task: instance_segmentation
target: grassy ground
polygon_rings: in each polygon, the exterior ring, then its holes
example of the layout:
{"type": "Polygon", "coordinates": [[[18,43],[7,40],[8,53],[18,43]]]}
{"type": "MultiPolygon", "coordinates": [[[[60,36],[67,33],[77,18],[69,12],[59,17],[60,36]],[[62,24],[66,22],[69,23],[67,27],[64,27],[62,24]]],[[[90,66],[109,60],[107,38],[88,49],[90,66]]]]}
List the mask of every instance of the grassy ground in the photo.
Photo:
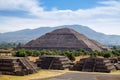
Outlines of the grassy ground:
{"type": "Polygon", "coordinates": [[[0,80],[27,80],[41,78],[46,78],[60,75],[65,73],[67,71],[60,71],[62,70],[58,71],[54,70],[55,71],[51,70],[42,70],[37,73],[25,76],[18,76],[4,75],[0,76],[0,80]]]}

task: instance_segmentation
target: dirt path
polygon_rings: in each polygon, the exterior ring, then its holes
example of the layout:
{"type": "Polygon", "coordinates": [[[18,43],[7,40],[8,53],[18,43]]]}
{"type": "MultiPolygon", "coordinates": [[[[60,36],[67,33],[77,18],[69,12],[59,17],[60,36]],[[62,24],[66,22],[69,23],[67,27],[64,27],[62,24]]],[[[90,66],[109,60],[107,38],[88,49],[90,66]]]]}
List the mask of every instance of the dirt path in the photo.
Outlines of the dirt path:
{"type": "Polygon", "coordinates": [[[100,73],[86,73],[72,72],[68,72],[62,75],[50,78],[42,79],[34,79],[37,80],[120,80],[120,74],[106,74],[102,73],[104,74],[100,73]]]}

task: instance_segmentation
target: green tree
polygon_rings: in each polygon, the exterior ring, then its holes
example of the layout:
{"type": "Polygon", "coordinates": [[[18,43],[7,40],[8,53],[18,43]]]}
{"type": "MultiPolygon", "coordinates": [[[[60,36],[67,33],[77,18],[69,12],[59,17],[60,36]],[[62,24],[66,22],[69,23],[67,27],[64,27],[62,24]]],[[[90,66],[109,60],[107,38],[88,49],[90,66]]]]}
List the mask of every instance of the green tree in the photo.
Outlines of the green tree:
{"type": "Polygon", "coordinates": [[[67,57],[72,61],[76,60],[75,59],[75,57],[74,53],[73,53],[69,50],[65,50],[63,53],[63,55],[67,57]]]}
{"type": "Polygon", "coordinates": [[[91,52],[90,55],[92,57],[97,57],[98,55],[98,51],[93,51],[95,52],[91,52]]]}
{"type": "Polygon", "coordinates": [[[25,50],[23,49],[19,50],[17,52],[13,53],[13,56],[22,57],[26,57],[27,55],[25,50]]]}
{"type": "Polygon", "coordinates": [[[103,56],[103,57],[107,58],[112,57],[112,54],[109,52],[105,52],[103,56]]]}
{"type": "Polygon", "coordinates": [[[37,57],[37,56],[41,56],[41,55],[40,51],[36,50],[34,50],[32,56],[37,57]]]}

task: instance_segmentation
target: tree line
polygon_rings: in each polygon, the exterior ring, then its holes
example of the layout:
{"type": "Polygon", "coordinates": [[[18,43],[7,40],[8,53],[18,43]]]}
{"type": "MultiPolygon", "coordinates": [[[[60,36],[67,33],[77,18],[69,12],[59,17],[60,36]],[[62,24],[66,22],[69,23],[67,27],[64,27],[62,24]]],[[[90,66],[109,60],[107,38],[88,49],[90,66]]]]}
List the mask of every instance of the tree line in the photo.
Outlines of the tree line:
{"type": "Polygon", "coordinates": [[[20,57],[35,56],[35,57],[45,55],[62,55],[67,56],[70,60],[74,61],[75,59],[75,57],[83,55],[90,55],[92,57],[102,56],[106,58],[120,56],[120,49],[112,48],[112,51],[102,51],[100,52],[96,51],[90,52],[82,49],[76,50],[45,50],[47,49],[39,50],[30,50],[22,49],[15,51],[17,52],[12,53],[14,57],[15,56],[20,57]]]}

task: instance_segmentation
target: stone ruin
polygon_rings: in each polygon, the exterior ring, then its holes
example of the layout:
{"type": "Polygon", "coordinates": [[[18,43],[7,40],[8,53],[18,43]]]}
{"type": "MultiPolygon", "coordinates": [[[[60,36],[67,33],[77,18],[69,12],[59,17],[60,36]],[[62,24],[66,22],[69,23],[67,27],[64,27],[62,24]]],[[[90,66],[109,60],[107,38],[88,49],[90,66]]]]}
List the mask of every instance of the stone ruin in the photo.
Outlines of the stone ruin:
{"type": "Polygon", "coordinates": [[[28,58],[22,57],[0,57],[0,73],[3,74],[15,75],[22,76],[34,73],[36,73],[38,69],[36,65],[28,60],[28,58]]]}
{"type": "Polygon", "coordinates": [[[91,58],[84,58],[79,60],[81,61],[79,61],[73,66],[72,70],[75,70],[89,72],[108,72],[108,73],[115,69],[114,65],[111,63],[109,59],[101,58],[95,58],[89,57],[91,58]]]}
{"type": "Polygon", "coordinates": [[[1,50],[0,48],[0,56],[11,56],[13,51],[14,50],[1,50]]]}
{"type": "Polygon", "coordinates": [[[82,34],[79,33],[72,29],[67,28],[63,28],[61,29],[57,29],[40,37],[35,40],[33,40],[29,42],[23,46],[19,46],[18,49],[21,48],[29,49],[40,50],[44,49],[55,50],[75,50],[84,49],[88,51],[93,51],[98,50],[96,51],[110,50],[110,48],[109,48],[105,46],[104,46],[96,41],[88,38],[82,34]]]}
{"type": "Polygon", "coordinates": [[[70,67],[71,62],[68,58],[64,56],[54,55],[44,55],[40,57],[36,62],[38,67],[42,68],[43,69],[52,69],[59,70],[63,70],[70,67]]]}
{"type": "Polygon", "coordinates": [[[115,68],[118,70],[120,70],[120,57],[116,57],[118,58],[112,58],[110,59],[112,64],[114,64],[115,68]]]}

